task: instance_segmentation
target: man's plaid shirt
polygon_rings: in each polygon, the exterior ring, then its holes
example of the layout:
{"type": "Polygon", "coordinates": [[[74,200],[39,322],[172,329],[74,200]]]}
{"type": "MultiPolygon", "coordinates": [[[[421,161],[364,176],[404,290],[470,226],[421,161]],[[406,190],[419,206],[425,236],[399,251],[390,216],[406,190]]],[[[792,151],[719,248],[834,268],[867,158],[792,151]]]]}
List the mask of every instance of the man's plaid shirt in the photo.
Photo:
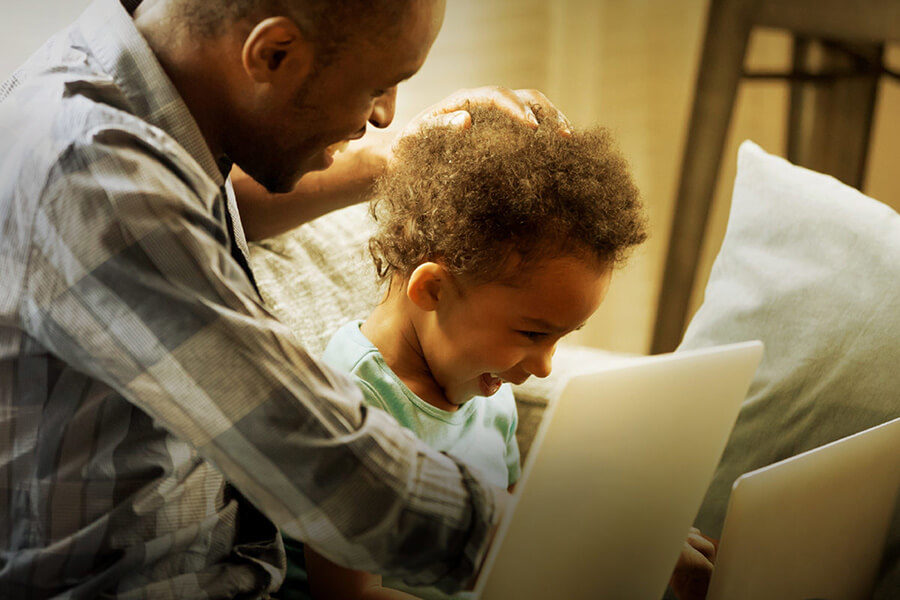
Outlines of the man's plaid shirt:
{"type": "Polygon", "coordinates": [[[148,598],[260,598],[279,586],[285,558],[277,527],[308,542],[332,560],[366,570],[406,575],[410,583],[452,585],[470,576],[483,551],[494,509],[491,497],[464,467],[422,445],[382,412],[364,409],[356,386],[307,355],[263,306],[232,245],[244,242],[231,191],[190,114],[119,0],[97,0],[74,25],[54,37],[0,88],[0,598],[91,597],[148,598]]]}

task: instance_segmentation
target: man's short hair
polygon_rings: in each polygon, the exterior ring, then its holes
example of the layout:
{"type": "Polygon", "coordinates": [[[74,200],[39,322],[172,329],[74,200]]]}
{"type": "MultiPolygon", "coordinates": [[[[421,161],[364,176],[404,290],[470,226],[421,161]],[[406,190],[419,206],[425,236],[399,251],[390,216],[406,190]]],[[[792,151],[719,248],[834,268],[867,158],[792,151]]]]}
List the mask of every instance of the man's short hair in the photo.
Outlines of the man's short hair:
{"type": "Polygon", "coordinates": [[[552,255],[584,255],[610,267],[623,263],[630,248],[646,240],[644,213],[625,160],[617,150],[608,131],[602,128],[574,132],[571,136],[560,135],[555,119],[541,119],[537,131],[497,109],[471,108],[472,126],[464,132],[438,127],[402,140],[395,155],[395,167],[377,182],[371,209],[378,228],[369,245],[379,278],[408,277],[421,262],[434,261],[443,264],[451,273],[478,283],[507,276],[513,257],[517,266],[552,255]]]}
{"type": "Polygon", "coordinates": [[[365,34],[361,39],[377,40],[392,33],[401,20],[408,5],[414,0],[177,0],[178,15],[194,34],[204,37],[215,37],[224,32],[229,25],[245,19],[260,20],[274,16],[287,16],[294,20],[303,33],[315,43],[321,57],[326,58],[359,34],[365,34]]]}

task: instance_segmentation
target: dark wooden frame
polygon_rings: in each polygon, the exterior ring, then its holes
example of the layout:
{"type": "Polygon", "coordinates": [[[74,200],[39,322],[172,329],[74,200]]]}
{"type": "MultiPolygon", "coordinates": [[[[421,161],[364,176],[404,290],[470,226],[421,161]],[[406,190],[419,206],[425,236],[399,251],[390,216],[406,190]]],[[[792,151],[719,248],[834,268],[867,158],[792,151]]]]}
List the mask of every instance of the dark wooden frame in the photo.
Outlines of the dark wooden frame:
{"type": "Polygon", "coordinates": [[[788,79],[791,87],[786,156],[793,162],[834,176],[855,187],[862,187],[879,79],[884,75],[898,76],[886,69],[883,63],[884,42],[900,39],[900,0],[711,0],[687,139],[685,143],[677,197],[651,349],[654,354],[675,349],[683,335],[699,257],[738,86],[742,77],[788,79]],[[749,36],[754,27],[784,28],[794,36],[793,67],[790,73],[745,73],[743,67],[749,36]],[[812,44],[821,44],[821,63],[814,69],[809,58],[812,44]]]}

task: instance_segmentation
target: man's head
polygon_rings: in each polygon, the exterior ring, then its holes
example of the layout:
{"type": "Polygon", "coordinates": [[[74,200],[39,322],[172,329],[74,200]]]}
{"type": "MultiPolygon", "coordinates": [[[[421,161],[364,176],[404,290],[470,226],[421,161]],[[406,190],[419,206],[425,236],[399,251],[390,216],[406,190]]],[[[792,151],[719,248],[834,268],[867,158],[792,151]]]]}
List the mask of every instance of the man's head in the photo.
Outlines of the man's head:
{"type": "Polygon", "coordinates": [[[419,70],[440,28],[444,10],[444,0],[227,0],[218,3],[205,0],[176,0],[178,22],[185,23],[191,38],[224,41],[232,53],[221,56],[228,83],[219,99],[223,133],[220,137],[221,151],[272,192],[289,192],[304,173],[325,168],[332,162],[329,146],[364,135],[367,122],[385,128],[393,120],[396,85],[419,70]]]}
{"type": "Polygon", "coordinates": [[[284,16],[292,19],[309,41],[316,44],[322,58],[327,59],[330,54],[361,34],[373,41],[380,35],[391,35],[410,4],[410,0],[222,0],[213,2],[201,0],[177,0],[176,9],[179,22],[185,23],[193,35],[205,38],[213,38],[223,35],[233,24],[241,22],[256,23],[273,16],[284,16]]]}

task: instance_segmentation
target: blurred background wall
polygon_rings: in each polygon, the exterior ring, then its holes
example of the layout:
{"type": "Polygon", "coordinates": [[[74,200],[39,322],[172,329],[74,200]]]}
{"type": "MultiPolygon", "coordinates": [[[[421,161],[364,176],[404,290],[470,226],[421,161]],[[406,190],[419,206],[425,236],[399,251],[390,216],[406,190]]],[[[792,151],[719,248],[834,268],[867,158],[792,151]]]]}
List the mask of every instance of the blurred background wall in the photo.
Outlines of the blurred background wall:
{"type": "MultiPolygon", "coordinates": [[[[618,351],[645,353],[649,348],[681,157],[704,27],[708,0],[449,0],[444,26],[422,71],[400,88],[396,124],[403,124],[420,110],[459,88],[493,84],[542,90],[569,116],[576,128],[599,124],[612,129],[630,162],[650,217],[651,239],[615,277],[608,299],[584,329],[573,335],[573,341],[618,351]]],[[[739,91],[693,296],[692,310],[700,305],[705,280],[722,238],[728,214],[737,147],[742,139],[751,138],[770,152],[784,156],[788,94],[787,83],[743,80],[739,91]]],[[[87,0],[0,0],[0,78],[4,78],[51,34],[77,16],[87,4],[87,0]]],[[[900,82],[882,77],[864,191],[900,210],[900,82]]],[[[758,29],[751,39],[747,65],[758,69],[789,69],[791,40],[784,32],[758,29]]],[[[887,65],[895,71],[900,70],[900,44],[887,47],[887,65]]]]}

